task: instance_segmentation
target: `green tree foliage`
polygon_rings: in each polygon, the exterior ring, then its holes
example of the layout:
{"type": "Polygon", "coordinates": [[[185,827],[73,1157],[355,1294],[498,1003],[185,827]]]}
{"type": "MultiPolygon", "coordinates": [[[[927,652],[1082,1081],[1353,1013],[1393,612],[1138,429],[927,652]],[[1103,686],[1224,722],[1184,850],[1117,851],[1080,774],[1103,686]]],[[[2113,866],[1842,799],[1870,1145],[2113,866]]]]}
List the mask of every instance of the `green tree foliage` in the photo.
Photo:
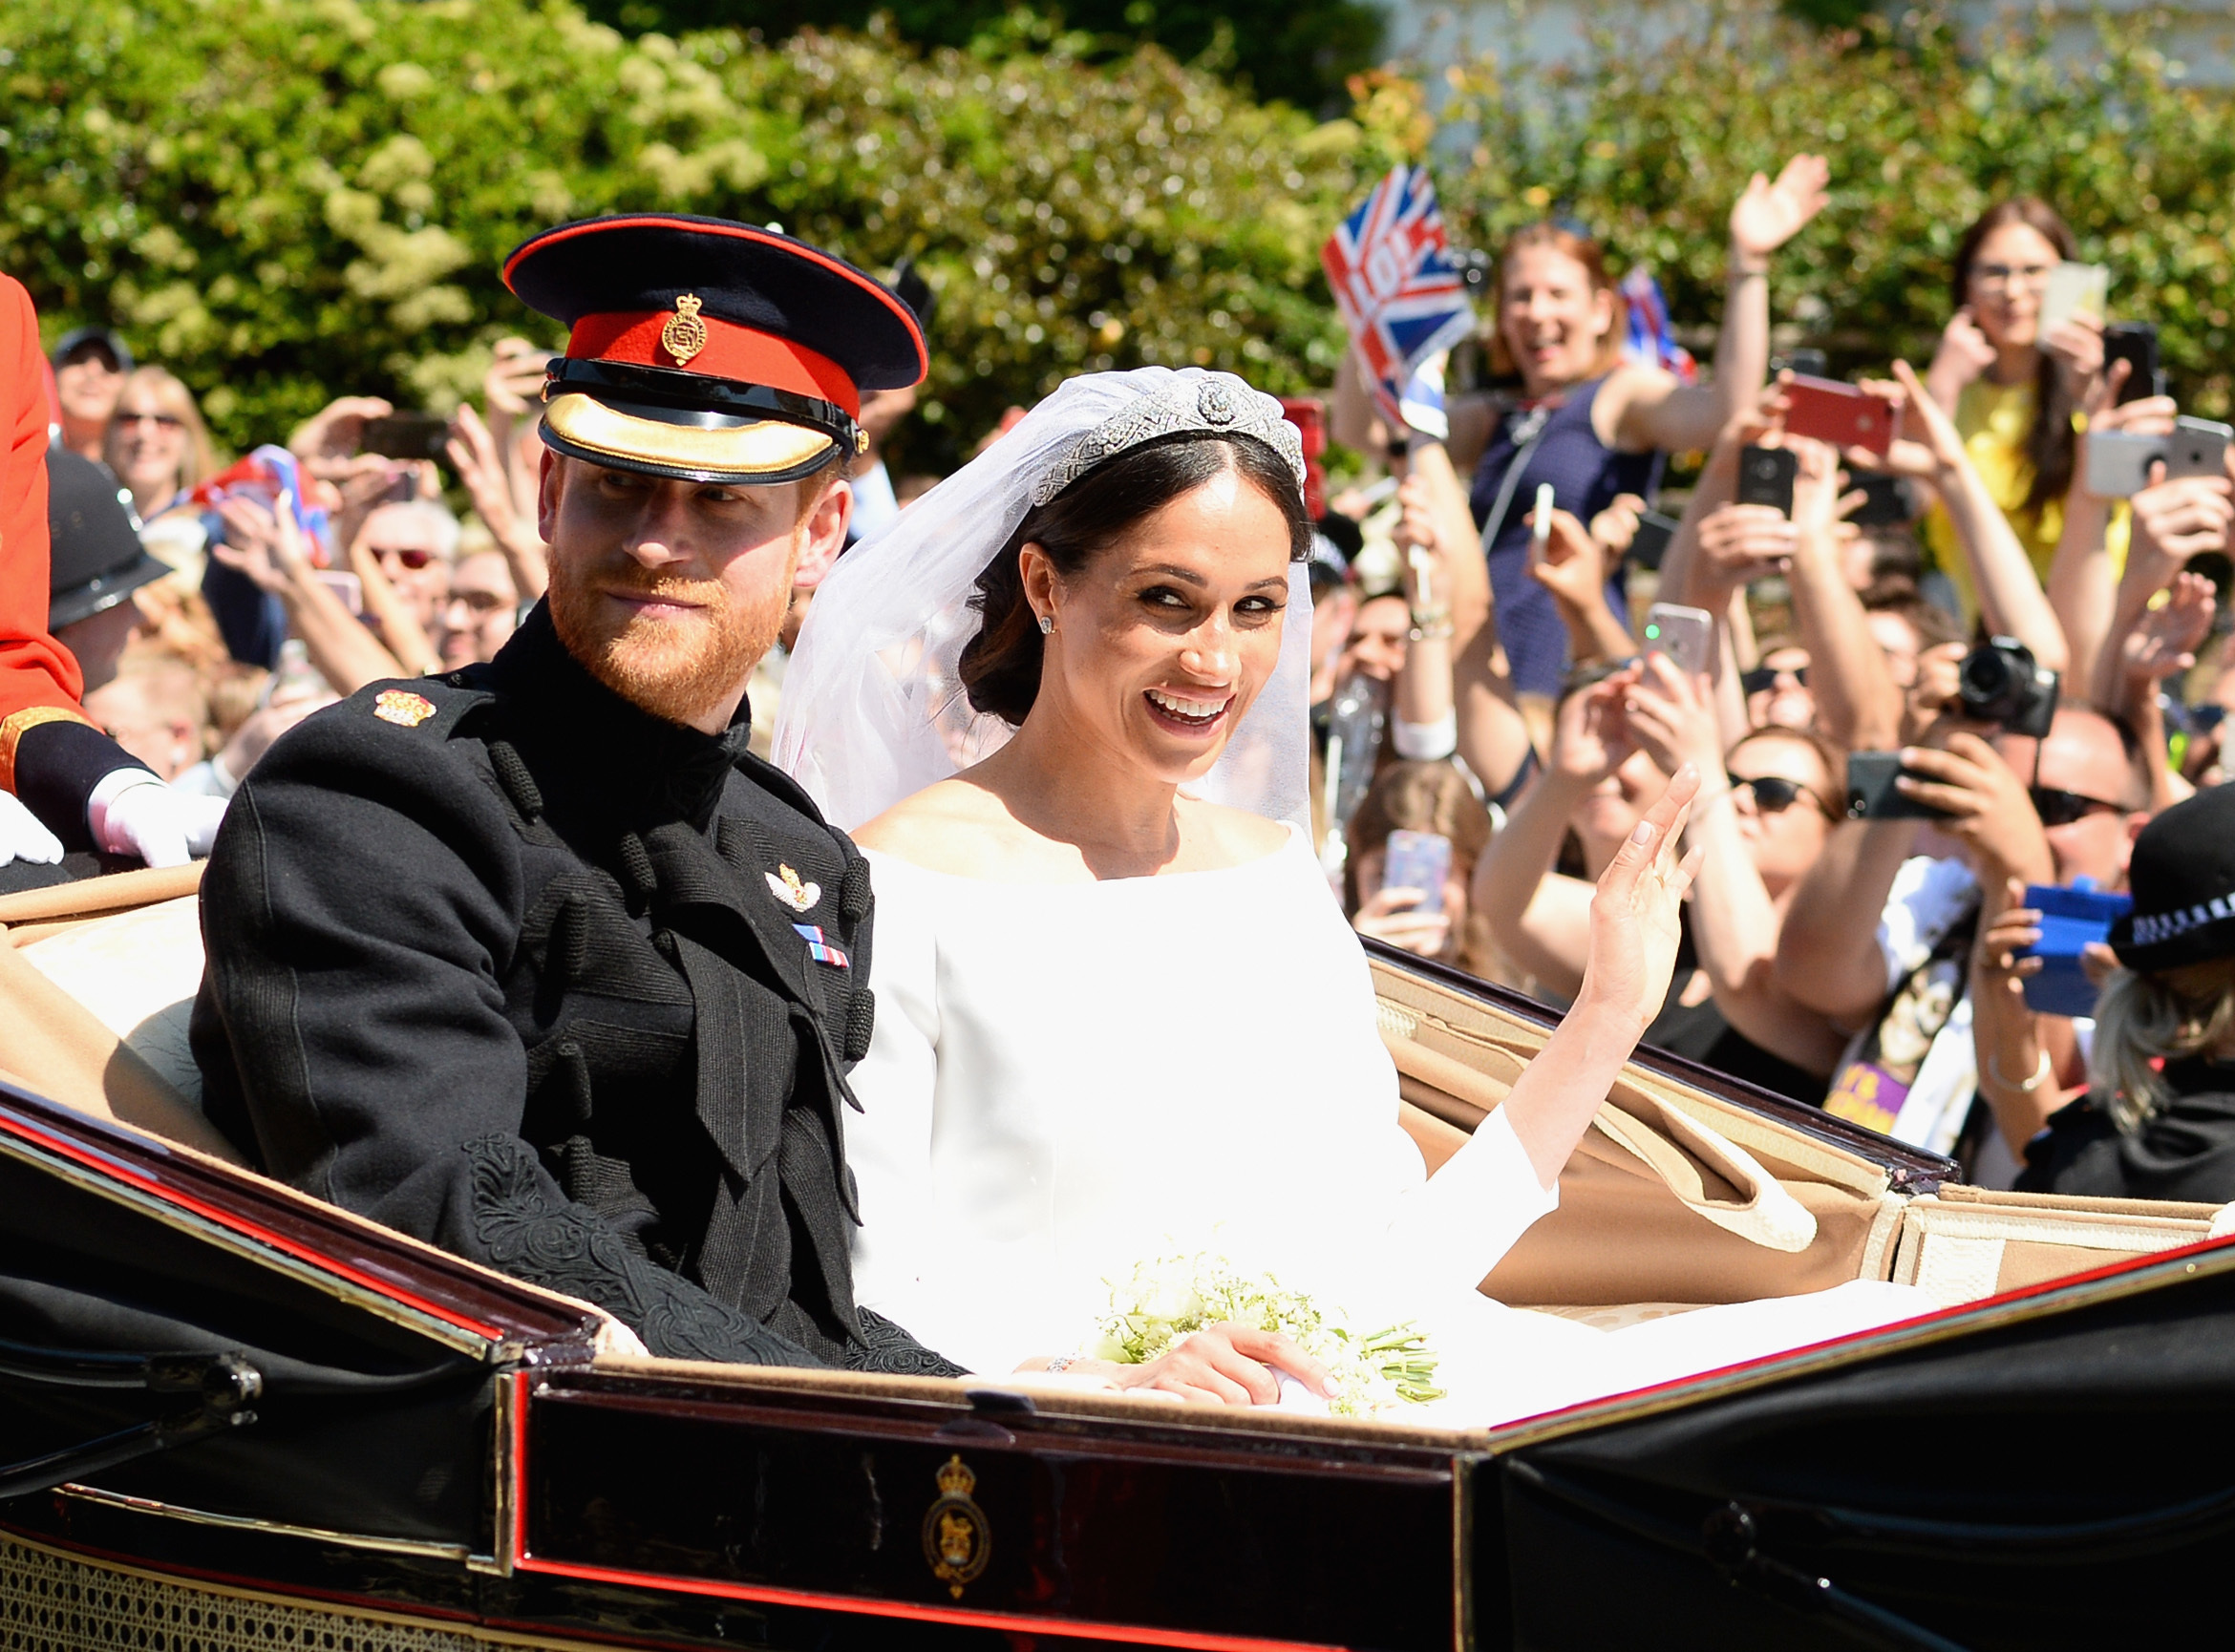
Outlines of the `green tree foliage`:
{"type": "Polygon", "coordinates": [[[1753,0],[1697,0],[1682,6],[1599,6],[1590,58],[1571,69],[1485,58],[1450,73],[1434,160],[1456,238],[1491,249],[1515,226],[1559,210],[1600,234],[1618,268],[1642,260],[1658,272],[1678,321],[1711,321],[1719,313],[1728,207],[1754,170],[1772,172],[1794,151],[1820,151],[1831,158],[1833,205],[1778,257],[1772,288],[1777,316],[1846,371],[1882,368],[1893,352],[1926,361],[1950,310],[1951,256],[1964,228],[1986,206],[2011,194],[2040,194],[2074,224],[2083,258],[2110,265],[2112,315],[2158,322],[2174,390],[2198,410],[2224,416],[2235,392],[2228,344],[2235,331],[2229,180],[2235,174],[2235,103],[2224,88],[2195,86],[2153,47],[2163,22],[2146,13],[2098,18],[2094,52],[2052,51],[2045,19],[2030,19],[1967,52],[1944,14],[1908,11],[1899,23],[1867,16],[1849,32],[1825,35],[1753,0]]]}
{"type": "Polygon", "coordinates": [[[1281,393],[1328,384],[1342,342],[1317,266],[1318,243],[1397,154],[1429,157],[1461,244],[1491,247],[1516,224],[1560,208],[1600,230],[1618,265],[1651,264],[1681,324],[1717,319],[1727,209],[1748,173],[1805,148],[1831,156],[1835,204],[1779,258],[1772,294],[1779,319],[1848,370],[1928,355],[1948,310],[1948,257],[1965,223],[1991,199],[2028,189],[2054,200],[2114,275],[2114,313],[2159,320],[2177,392],[2205,413],[2228,409],[2235,286],[2226,180],[2235,174],[2235,101],[2193,88],[2150,51],[2147,17],[2106,24],[2095,55],[2050,57],[2026,34],[1968,56],[1930,14],[1825,35],[1756,0],[1607,12],[1595,58],[1569,70],[1483,59],[1432,84],[1382,73],[1359,78],[1351,116],[1324,123],[1247,96],[1154,48],[1097,63],[1075,36],[1017,23],[966,50],[918,50],[873,30],[756,45],[732,31],[629,40],[558,0],[81,0],[0,8],[0,266],[30,285],[50,337],[83,320],[114,321],[140,353],[182,373],[231,447],[274,437],[334,393],[367,390],[438,408],[477,384],[492,340],[513,330],[557,342],[497,281],[501,255],[532,231],[570,216],[657,206],[778,222],[878,270],[914,256],[940,291],[932,384],[906,434],[923,464],[947,461],[1000,414],[1078,371],[1152,362],[1226,366],[1281,393]]]}
{"type": "MultiPolygon", "coordinates": [[[[1160,46],[1182,62],[1217,66],[1263,98],[1278,98],[1306,109],[1340,107],[1347,77],[1372,64],[1382,33],[1383,12],[1366,0],[1064,0],[1048,11],[1069,29],[1093,37],[1097,53],[1111,56],[1147,43],[1160,46]]],[[[774,41],[804,29],[862,29],[881,11],[900,38],[925,45],[963,47],[1008,31],[1012,0],[586,0],[591,16],[633,33],[656,30],[672,34],[723,26],[756,32],[774,41]]]]}
{"type": "Polygon", "coordinates": [[[878,270],[912,255],[940,291],[934,371],[915,436],[948,452],[1073,371],[1150,362],[1219,364],[1283,392],[1327,380],[1341,338],[1326,307],[1315,248],[1360,176],[1388,161],[1355,128],[1266,107],[1151,49],[1105,69],[1082,66],[1057,38],[922,53],[878,37],[804,34],[767,50],[728,32],[629,41],[555,0],[81,0],[0,11],[0,261],[31,287],[50,336],[83,319],[113,321],[145,358],[169,364],[198,392],[221,439],[236,448],[275,437],[335,392],[374,392],[440,408],[477,384],[493,340],[514,330],[559,342],[497,279],[502,254],[545,224],[609,210],[669,208],[775,222],[878,270]]]}

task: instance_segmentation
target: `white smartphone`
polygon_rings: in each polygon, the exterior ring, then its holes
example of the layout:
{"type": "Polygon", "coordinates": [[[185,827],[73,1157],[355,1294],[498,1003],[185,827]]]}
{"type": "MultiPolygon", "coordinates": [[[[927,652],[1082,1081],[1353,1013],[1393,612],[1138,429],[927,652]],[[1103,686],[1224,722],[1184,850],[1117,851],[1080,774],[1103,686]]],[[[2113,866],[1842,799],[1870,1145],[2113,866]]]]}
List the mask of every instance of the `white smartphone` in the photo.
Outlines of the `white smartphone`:
{"type": "Polygon", "coordinates": [[[1552,483],[1540,483],[1536,490],[1532,522],[1532,536],[1530,557],[1532,561],[1542,561],[1550,536],[1552,516],[1555,509],[1555,489],[1552,483]]]}
{"type": "Polygon", "coordinates": [[[1644,630],[1645,647],[1650,652],[1662,652],[1685,673],[1698,673],[1707,670],[1712,638],[1713,617],[1706,609],[1657,602],[1648,609],[1644,630]]]}
{"type": "Polygon", "coordinates": [[[2057,264],[2050,272],[2039,308],[2036,336],[2045,349],[2048,333],[2081,312],[2100,321],[2107,307],[2108,266],[2068,261],[2057,264]]]}

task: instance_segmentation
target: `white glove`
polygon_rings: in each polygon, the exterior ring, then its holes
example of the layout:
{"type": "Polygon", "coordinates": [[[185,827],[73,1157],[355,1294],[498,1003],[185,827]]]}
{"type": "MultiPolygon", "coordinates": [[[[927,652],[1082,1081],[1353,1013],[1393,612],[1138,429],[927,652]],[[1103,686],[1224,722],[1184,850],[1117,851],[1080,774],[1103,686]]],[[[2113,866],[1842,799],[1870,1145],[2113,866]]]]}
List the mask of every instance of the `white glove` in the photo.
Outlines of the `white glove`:
{"type": "Polygon", "coordinates": [[[131,768],[112,772],[96,786],[88,799],[88,823],[96,842],[111,854],[138,856],[150,868],[181,865],[209,852],[225,809],[225,800],[178,794],[144,769],[131,768]]]}
{"type": "Polygon", "coordinates": [[[40,864],[56,864],[63,858],[63,845],[12,793],[0,792],[0,866],[16,860],[40,864]]]}

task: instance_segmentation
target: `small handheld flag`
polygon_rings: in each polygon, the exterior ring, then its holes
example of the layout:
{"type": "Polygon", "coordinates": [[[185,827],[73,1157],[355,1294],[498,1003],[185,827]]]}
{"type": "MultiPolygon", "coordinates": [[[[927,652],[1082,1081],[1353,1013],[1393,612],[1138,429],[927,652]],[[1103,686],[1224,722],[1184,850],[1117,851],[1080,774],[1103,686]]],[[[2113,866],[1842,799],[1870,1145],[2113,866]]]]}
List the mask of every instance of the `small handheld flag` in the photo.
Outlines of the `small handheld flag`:
{"type": "Polygon", "coordinates": [[[1638,264],[1628,272],[1618,286],[1628,311],[1624,354],[1627,360],[1671,371],[1685,385],[1696,383],[1697,365],[1690,353],[1674,341],[1665,297],[1650,267],[1638,264]]]}
{"type": "Polygon", "coordinates": [[[1448,349],[1471,331],[1475,322],[1463,273],[1452,258],[1434,187],[1426,169],[1399,165],[1389,174],[1326,243],[1321,255],[1339,309],[1369,373],[1371,387],[1385,417],[1401,429],[1407,422],[1404,403],[1413,396],[1416,376],[1432,356],[1448,349]]]}

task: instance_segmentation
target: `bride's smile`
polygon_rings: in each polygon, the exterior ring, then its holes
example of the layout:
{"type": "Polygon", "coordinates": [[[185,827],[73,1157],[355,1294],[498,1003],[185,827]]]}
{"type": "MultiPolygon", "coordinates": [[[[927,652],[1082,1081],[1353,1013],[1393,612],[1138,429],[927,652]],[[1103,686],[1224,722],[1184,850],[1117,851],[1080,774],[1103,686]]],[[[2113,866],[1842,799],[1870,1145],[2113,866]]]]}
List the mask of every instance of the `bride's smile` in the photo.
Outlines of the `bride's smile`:
{"type": "Polygon", "coordinates": [[[1214,763],[1273,670],[1280,652],[1291,546],[1290,527],[1279,505],[1237,471],[1225,468],[1166,503],[1067,572],[1042,543],[1027,542],[1019,553],[1024,594],[1034,614],[1046,620],[1045,663],[1034,719],[1067,747],[1087,749],[1167,785],[1197,779],[1214,763]]]}

